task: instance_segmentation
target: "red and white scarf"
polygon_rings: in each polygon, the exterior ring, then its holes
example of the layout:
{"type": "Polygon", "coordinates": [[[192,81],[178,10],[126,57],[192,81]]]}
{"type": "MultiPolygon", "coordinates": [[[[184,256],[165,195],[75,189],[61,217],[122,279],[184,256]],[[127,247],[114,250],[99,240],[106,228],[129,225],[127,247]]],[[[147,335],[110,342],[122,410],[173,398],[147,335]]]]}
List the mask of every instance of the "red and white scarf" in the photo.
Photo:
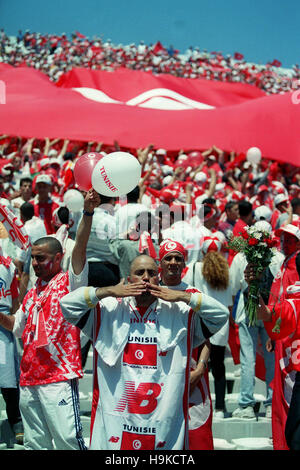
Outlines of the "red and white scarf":
{"type": "Polygon", "coordinates": [[[30,242],[29,237],[25,230],[24,225],[13,212],[9,210],[6,206],[0,205],[0,221],[6,229],[11,240],[16,243],[19,248],[26,250],[30,246],[30,242]]]}
{"type": "Polygon", "coordinates": [[[36,287],[33,291],[33,298],[32,325],[36,325],[34,336],[34,340],[36,343],[36,347],[46,346],[48,343],[48,338],[46,328],[46,322],[49,317],[49,307],[45,304],[51,295],[51,314],[57,316],[60,307],[59,300],[62,296],[62,294],[66,294],[69,292],[68,285],[66,282],[66,273],[60,272],[50,280],[50,281],[43,290],[42,280],[38,279],[36,287]]]}

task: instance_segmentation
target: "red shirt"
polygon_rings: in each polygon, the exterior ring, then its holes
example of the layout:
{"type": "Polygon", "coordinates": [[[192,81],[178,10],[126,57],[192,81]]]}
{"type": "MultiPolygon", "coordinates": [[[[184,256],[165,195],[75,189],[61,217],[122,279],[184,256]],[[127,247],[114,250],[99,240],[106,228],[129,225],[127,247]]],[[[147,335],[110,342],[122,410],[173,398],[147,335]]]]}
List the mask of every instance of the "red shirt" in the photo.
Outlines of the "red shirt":
{"type": "Polygon", "coordinates": [[[19,319],[26,322],[22,335],[23,349],[23,354],[20,366],[20,386],[32,386],[64,381],[83,376],[81,361],[80,329],[66,321],[62,314],[58,300],[69,292],[69,273],[60,272],[50,282],[43,285],[39,279],[35,286],[28,291],[20,308],[17,313],[19,319]]]}
{"type": "Polygon", "coordinates": [[[300,285],[299,281],[292,286],[290,286],[283,302],[279,302],[274,305],[271,310],[272,314],[271,321],[265,321],[264,325],[270,338],[274,340],[283,340],[289,336],[291,344],[291,355],[289,361],[290,366],[292,370],[300,371],[300,362],[299,358],[300,344],[300,323],[299,319],[300,303],[300,285]],[[279,317],[281,320],[280,327],[278,332],[274,331],[273,330],[279,317]]]}
{"type": "Polygon", "coordinates": [[[45,203],[41,203],[36,200],[30,200],[31,204],[33,204],[34,208],[34,215],[40,218],[44,221],[45,227],[46,227],[47,235],[52,234],[54,233],[54,229],[52,225],[52,215],[55,209],[56,209],[60,206],[57,203],[50,199],[45,203]]]}
{"type": "MultiPolygon", "coordinates": [[[[234,237],[236,237],[240,235],[241,229],[247,226],[247,225],[242,219],[238,219],[234,225],[232,233],[234,237]]],[[[234,257],[237,253],[237,252],[229,248],[228,261],[229,266],[230,266],[232,262],[234,257]]]]}

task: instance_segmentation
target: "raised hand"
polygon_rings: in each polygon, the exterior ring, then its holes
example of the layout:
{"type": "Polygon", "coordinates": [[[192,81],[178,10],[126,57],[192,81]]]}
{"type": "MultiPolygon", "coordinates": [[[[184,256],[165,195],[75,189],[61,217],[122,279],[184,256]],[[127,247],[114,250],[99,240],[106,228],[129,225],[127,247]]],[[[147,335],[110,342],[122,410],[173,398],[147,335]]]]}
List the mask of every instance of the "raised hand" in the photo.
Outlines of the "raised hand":
{"type": "Polygon", "coordinates": [[[84,201],[84,210],[88,212],[93,212],[95,208],[99,206],[101,201],[99,194],[93,189],[90,189],[86,194],[84,201]]]}

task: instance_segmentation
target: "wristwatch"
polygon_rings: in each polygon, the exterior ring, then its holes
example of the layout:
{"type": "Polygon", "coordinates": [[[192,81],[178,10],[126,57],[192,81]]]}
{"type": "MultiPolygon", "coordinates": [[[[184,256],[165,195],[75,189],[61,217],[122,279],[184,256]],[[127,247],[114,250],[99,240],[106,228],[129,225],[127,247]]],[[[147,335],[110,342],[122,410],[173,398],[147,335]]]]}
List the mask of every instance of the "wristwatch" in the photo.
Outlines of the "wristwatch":
{"type": "Polygon", "coordinates": [[[94,214],[94,210],[93,212],[89,212],[85,210],[83,210],[83,214],[87,216],[93,216],[94,214]]]}

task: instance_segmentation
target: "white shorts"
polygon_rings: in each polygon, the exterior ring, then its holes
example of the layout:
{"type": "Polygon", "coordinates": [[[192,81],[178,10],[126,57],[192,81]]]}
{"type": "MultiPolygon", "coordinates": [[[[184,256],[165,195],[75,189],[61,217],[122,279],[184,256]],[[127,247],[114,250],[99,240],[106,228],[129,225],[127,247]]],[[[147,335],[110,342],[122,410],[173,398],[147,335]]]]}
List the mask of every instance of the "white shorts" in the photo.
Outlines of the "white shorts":
{"type": "Polygon", "coordinates": [[[86,450],[86,448],[82,434],[82,430],[79,409],[78,378],[67,381],[35,386],[20,386],[20,408],[24,429],[24,448],[28,450],[86,450]]]}

